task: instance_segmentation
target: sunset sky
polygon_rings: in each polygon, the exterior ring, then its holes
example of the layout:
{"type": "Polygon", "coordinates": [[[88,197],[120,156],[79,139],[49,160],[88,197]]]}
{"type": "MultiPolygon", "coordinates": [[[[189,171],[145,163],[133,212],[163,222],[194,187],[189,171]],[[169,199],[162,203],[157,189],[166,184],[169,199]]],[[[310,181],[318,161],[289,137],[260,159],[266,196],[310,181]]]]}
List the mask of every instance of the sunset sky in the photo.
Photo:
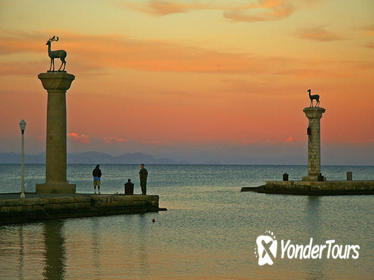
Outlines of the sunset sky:
{"type": "Polygon", "coordinates": [[[44,72],[49,68],[46,40],[56,34],[61,40],[52,44],[52,49],[63,49],[67,51],[67,71],[75,75],[76,79],[67,94],[68,130],[68,152],[100,151],[115,155],[131,152],[142,152],[179,161],[234,163],[306,163],[306,134],[307,120],[302,109],[309,105],[308,88],[321,96],[321,104],[326,110],[321,122],[323,164],[374,164],[374,0],[364,0],[143,0],[29,1],[0,0],[0,152],[20,152],[19,120],[26,119],[26,152],[30,154],[44,152],[45,146],[47,94],[37,77],[40,72],[44,72]]]}

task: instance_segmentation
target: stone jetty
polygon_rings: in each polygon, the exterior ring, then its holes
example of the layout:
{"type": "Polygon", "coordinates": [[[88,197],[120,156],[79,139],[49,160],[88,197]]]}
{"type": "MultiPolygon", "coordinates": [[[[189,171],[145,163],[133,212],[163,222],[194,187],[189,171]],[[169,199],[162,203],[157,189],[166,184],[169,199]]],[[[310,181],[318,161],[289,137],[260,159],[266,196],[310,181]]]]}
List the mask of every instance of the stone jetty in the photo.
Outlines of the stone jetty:
{"type": "Polygon", "coordinates": [[[323,114],[326,110],[320,107],[312,107],[312,105],[303,109],[303,111],[308,119],[307,135],[308,141],[308,174],[300,180],[288,181],[288,174],[284,174],[283,181],[266,181],[266,184],[258,187],[245,187],[241,188],[242,193],[250,191],[271,194],[284,194],[307,195],[355,195],[374,194],[374,180],[370,180],[362,181],[352,180],[352,173],[347,171],[347,180],[339,180],[329,181],[326,177],[322,175],[320,168],[321,163],[320,124],[320,120],[323,114]]]}
{"type": "Polygon", "coordinates": [[[23,223],[46,220],[65,218],[100,216],[124,214],[131,214],[162,211],[167,209],[163,208],[159,208],[159,195],[133,195],[111,194],[103,194],[99,195],[91,194],[48,194],[26,193],[26,199],[21,199],[19,193],[4,193],[0,195],[0,225],[8,224],[23,223]]]}
{"type": "Polygon", "coordinates": [[[249,192],[249,191],[261,193],[274,194],[282,194],[305,195],[374,195],[374,180],[362,181],[337,181],[326,181],[322,182],[314,181],[267,181],[266,184],[258,187],[244,187],[240,190],[243,192],[249,192]]]}

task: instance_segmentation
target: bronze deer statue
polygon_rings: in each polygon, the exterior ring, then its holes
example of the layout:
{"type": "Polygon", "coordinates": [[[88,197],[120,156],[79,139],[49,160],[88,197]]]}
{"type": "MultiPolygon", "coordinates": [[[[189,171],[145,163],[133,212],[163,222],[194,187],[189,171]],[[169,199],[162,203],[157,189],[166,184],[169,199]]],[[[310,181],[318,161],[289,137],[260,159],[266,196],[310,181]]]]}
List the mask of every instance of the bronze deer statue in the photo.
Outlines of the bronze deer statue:
{"type": "Polygon", "coordinates": [[[58,70],[59,71],[61,71],[61,68],[63,65],[63,69],[62,71],[65,71],[66,62],[65,59],[67,55],[66,51],[64,50],[58,50],[52,51],[51,48],[51,43],[54,41],[58,41],[60,37],[56,37],[54,36],[48,40],[46,44],[47,46],[48,44],[48,54],[51,59],[49,72],[50,71],[55,71],[54,63],[54,59],[57,58],[58,58],[61,60],[61,64],[58,70]]]}
{"type": "Polygon", "coordinates": [[[311,89],[308,89],[308,92],[310,100],[310,107],[313,107],[313,100],[316,100],[316,105],[314,106],[319,107],[320,102],[319,99],[319,95],[315,94],[316,95],[311,95],[311,89]]]}

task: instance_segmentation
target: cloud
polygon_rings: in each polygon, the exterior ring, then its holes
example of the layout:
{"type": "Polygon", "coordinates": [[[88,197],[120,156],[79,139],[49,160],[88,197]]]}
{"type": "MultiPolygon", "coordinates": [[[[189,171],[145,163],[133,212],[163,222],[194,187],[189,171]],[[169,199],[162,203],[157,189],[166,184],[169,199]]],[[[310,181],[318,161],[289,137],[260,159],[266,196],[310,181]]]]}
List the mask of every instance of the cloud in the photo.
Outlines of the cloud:
{"type": "MultiPolygon", "coordinates": [[[[374,23],[373,25],[369,25],[362,28],[363,32],[364,30],[364,35],[367,37],[373,37],[374,35],[374,23]]],[[[366,47],[372,49],[374,49],[374,42],[372,41],[364,45],[366,47]]]]}
{"type": "Polygon", "coordinates": [[[374,49],[374,42],[368,42],[366,45],[366,47],[373,49],[374,49]]]}
{"type": "Polygon", "coordinates": [[[287,137],[284,141],[284,142],[289,143],[290,143],[294,142],[294,138],[291,136],[287,137]]]}
{"type": "Polygon", "coordinates": [[[28,52],[46,52],[46,48],[43,48],[43,46],[47,40],[46,36],[39,32],[34,32],[10,31],[0,28],[0,55],[3,55],[17,52],[18,53],[23,52],[27,53],[28,52]]]}
{"type": "Polygon", "coordinates": [[[142,144],[147,145],[153,145],[157,146],[164,145],[169,145],[173,144],[173,141],[169,140],[171,139],[165,140],[159,139],[155,139],[145,138],[147,139],[143,139],[139,142],[142,144]]]}
{"type": "MultiPolygon", "coordinates": [[[[90,69],[94,70],[108,68],[116,68],[151,71],[176,72],[234,73],[242,73],[263,71],[265,67],[273,68],[274,60],[263,59],[242,53],[223,52],[161,41],[151,40],[138,40],[119,35],[88,35],[61,31],[56,33],[61,34],[59,44],[51,48],[61,48],[68,50],[68,54],[67,65],[71,67],[76,65],[81,66],[86,70],[90,69]]],[[[0,35],[0,47],[3,52],[8,54],[17,53],[46,53],[46,46],[40,43],[41,39],[49,36],[43,36],[38,33],[31,33],[24,36],[23,32],[18,33],[14,32],[11,35],[5,32],[0,35]]],[[[17,68],[19,69],[19,73],[28,74],[36,70],[28,64],[25,66],[24,62],[14,63],[3,64],[1,72],[5,74],[8,70],[12,74],[17,73],[17,68]]],[[[48,65],[48,60],[46,57],[46,65],[48,65]]],[[[40,65],[38,61],[33,63],[40,65]]]]}
{"type": "Polygon", "coordinates": [[[90,144],[91,142],[90,137],[88,135],[84,134],[80,134],[75,132],[72,132],[67,134],[68,138],[75,142],[86,144],[90,144]]]}
{"type": "Polygon", "coordinates": [[[374,24],[372,25],[366,26],[361,29],[364,31],[364,32],[366,36],[374,36],[374,24]]]}
{"type": "Polygon", "coordinates": [[[117,143],[123,143],[128,142],[128,140],[123,138],[117,137],[104,137],[103,139],[104,143],[108,144],[117,143]]]}
{"type": "Polygon", "coordinates": [[[318,27],[308,28],[302,29],[297,32],[296,36],[302,39],[306,39],[311,40],[323,42],[339,40],[343,40],[344,38],[337,34],[329,31],[324,26],[320,26],[318,27]]]}
{"type": "Polygon", "coordinates": [[[240,22],[246,22],[267,21],[271,21],[283,19],[291,15],[294,11],[295,7],[288,2],[280,0],[264,0],[255,5],[247,10],[229,10],[224,12],[223,15],[224,17],[233,21],[240,22]]]}
{"type": "MultiPolygon", "coordinates": [[[[251,54],[239,52],[225,52],[156,40],[139,40],[116,34],[106,35],[91,35],[61,31],[55,33],[61,35],[59,44],[51,48],[62,48],[68,51],[67,68],[76,73],[100,73],[110,69],[126,69],[155,72],[217,73],[232,74],[244,73],[263,74],[279,74],[309,78],[327,76],[331,75],[336,76],[336,70],[333,66],[341,62],[331,61],[322,62],[331,66],[321,68],[322,61],[303,59],[298,59],[287,57],[255,56],[251,54]]],[[[46,48],[44,43],[35,48],[29,48],[30,43],[38,40],[45,42],[41,38],[47,38],[49,31],[41,33],[32,32],[28,33],[12,31],[14,32],[0,32],[0,45],[8,54],[21,53],[31,53],[30,57],[34,57],[34,61],[20,61],[6,62],[7,55],[3,56],[5,62],[0,62],[0,75],[31,75],[47,69],[49,65],[46,48]],[[43,52],[44,60],[41,60],[40,52],[43,52]]],[[[363,62],[357,61],[351,64],[363,62]]]]}
{"type": "Polygon", "coordinates": [[[155,16],[165,16],[178,13],[185,13],[194,11],[209,10],[215,10],[222,11],[223,17],[235,22],[244,22],[267,21],[280,20],[289,16],[298,8],[305,4],[309,4],[312,2],[316,2],[318,0],[259,0],[255,2],[247,4],[237,3],[223,4],[216,1],[207,2],[201,1],[179,1],[155,0],[150,0],[142,3],[136,2],[116,2],[119,6],[135,10],[155,16]]]}
{"type": "Polygon", "coordinates": [[[208,4],[193,2],[194,3],[188,2],[175,2],[159,0],[151,0],[144,3],[131,3],[126,2],[124,3],[122,2],[116,3],[120,6],[128,8],[139,11],[145,13],[157,16],[162,16],[179,13],[184,13],[195,10],[212,10],[219,9],[219,7],[208,4]]]}
{"type": "Polygon", "coordinates": [[[28,62],[19,61],[21,62],[0,62],[0,75],[36,75],[34,74],[40,72],[40,65],[43,65],[43,62],[40,60],[33,62],[28,61],[28,62]]]}
{"type": "MultiPolygon", "coordinates": [[[[370,41],[374,35],[374,24],[370,25],[368,25],[359,27],[358,29],[361,36],[362,37],[368,39],[369,37],[370,41]]],[[[362,46],[367,48],[374,49],[374,41],[372,41],[362,44],[362,46]]]]}
{"type": "MultiPolygon", "coordinates": [[[[286,70],[282,70],[276,74],[283,75],[294,76],[302,79],[319,78],[323,78],[327,77],[334,78],[340,78],[347,77],[347,78],[351,76],[351,74],[343,71],[336,71],[336,69],[331,69],[329,70],[325,68],[315,68],[312,67],[308,68],[299,68],[286,70]]],[[[353,68],[354,66],[354,62],[352,66],[353,68]]]]}

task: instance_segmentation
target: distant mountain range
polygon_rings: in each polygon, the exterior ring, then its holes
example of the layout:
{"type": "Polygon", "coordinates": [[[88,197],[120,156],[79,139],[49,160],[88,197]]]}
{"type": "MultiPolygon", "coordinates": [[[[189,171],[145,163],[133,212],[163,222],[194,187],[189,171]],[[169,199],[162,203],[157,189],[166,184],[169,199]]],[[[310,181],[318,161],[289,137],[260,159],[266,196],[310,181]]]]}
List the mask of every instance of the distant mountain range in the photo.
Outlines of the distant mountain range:
{"type": "MultiPolygon", "coordinates": [[[[138,164],[142,163],[149,164],[173,164],[178,163],[172,160],[165,158],[157,158],[151,155],[145,154],[139,152],[131,153],[127,153],[117,156],[113,156],[105,153],[95,152],[86,152],[82,153],[67,154],[68,163],[91,164],[138,164]]],[[[0,163],[11,164],[19,164],[21,161],[21,155],[17,153],[0,153],[0,163]]],[[[27,154],[25,156],[25,163],[30,164],[45,164],[45,153],[40,154],[31,155],[27,154]]]]}

